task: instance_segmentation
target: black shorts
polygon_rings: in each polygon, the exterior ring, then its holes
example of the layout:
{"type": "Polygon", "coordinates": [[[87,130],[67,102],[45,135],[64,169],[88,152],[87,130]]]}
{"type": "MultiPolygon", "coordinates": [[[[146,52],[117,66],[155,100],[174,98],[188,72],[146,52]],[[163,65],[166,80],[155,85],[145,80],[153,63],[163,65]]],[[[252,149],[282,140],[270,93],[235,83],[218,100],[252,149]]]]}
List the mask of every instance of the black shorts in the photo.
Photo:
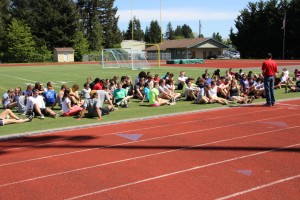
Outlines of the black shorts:
{"type": "Polygon", "coordinates": [[[107,107],[103,108],[100,108],[101,113],[101,117],[103,115],[108,115],[110,112],[109,108],[107,107]]]}
{"type": "Polygon", "coordinates": [[[4,120],[0,118],[0,126],[4,126],[4,120]]]}
{"type": "MultiPolygon", "coordinates": [[[[44,109],[40,108],[41,113],[44,115],[45,115],[45,110],[47,109],[43,108],[44,109]]],[[[34,110],[35,115],[38,115],[38,113],[34,110]]]]}

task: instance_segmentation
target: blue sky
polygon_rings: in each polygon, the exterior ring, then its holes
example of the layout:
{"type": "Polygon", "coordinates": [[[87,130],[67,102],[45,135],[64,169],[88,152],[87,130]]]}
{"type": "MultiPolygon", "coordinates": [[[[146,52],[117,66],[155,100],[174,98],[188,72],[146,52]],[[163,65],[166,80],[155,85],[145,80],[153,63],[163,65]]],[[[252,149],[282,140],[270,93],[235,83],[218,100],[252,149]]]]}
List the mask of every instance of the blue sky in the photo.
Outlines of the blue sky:
{"type": "Polygon", "coordinates": [[[132,7],[132,15],[141,21],[142,30],[143,28],[144,32],[147,25],[149,27],[151,20],[158,20],[160,24],[160,1],[161,3],[162,23],[163,33],[164,33],[168,22],[171,22],[174,30],[177,25],[187,24],[192,28],[193,32],[199,33],[199,20],[201,20],[201,27],[202,25],[201,33],[206,37],[212,37],[213,32],[218,32],[222,35],[223,39],[228,38],[229,32],[231,27],[233,27],[235,31],[234,21],[240,13],[241,10],[247,7],[248,2],[256,2],[259,0],[186,0],[188,1],[180,0],[116,0],[114,6],[118,6],[118,15],[120,16],[119,23],[120,30],[127,30],[129,22],[131,18],[131,5],[132,7]]]}

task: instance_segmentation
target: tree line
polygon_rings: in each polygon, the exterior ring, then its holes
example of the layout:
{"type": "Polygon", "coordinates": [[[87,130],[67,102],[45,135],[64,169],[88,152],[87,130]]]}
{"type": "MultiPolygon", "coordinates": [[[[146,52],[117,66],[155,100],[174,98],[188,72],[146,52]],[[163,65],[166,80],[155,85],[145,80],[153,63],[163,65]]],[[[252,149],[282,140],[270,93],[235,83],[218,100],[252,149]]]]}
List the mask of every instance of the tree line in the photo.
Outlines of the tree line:
{"type": "MultiPolygon", "coordinates": [[[[117,16],[118,8],[114,6],[114,0],[4,0],[0,0],[0,62],[40,62],[52,60],[53,50],[56,47],[73,47],[75,50],[75,61],[81,61],[83,55],[95,53],[99,54],[102,48],[118,48],[123,39],[128,40],[132,39],[152,44],[160,43],[163,40],[173,40],[187,38],[204,37],[193,32],[188,24],[179,25],[174,29],[170,21],[167,25],[166,32],[162,33],[161,28],[157,20],[152,20],[145,30],[142,30],[140,20],[135,17],[129,21],[127,31],[121,31],[118,27],[119,16],[117,16]]],[[[239,50],[243,58],[262,58],[269,50],[277,58],[283,58],[283,23],[284,13],[286,13],[285,30],[286,30],[285,47],[285,58],[300,58],[300,41],[298,38],[300,31],[300,0],[275,0],[263,1],[261,0],[255,3],[249,2],[246,8],[241,10],[235,21],[236,33],[231,29],[229,35],[229,39],[224,42],[219,32],[213,33],[212,38],[228,45],[232,45],[239,50]]]]}
{"type": "Polygon", "coordinates": [[[300,58],[300,42],[299,38],[300,32],[300,0],[275,0],[263,1],[261,0],[255,3],[249,2],[247,7],[240,11],[240,15],[235,20],[236,33],[233,32],[233,29],[230,30],[230,38],[234,46],[240,51],[243,58],[264,58],[267,52],[272,52],[274,58],[283,58],[293,59],[300,58]],[[285,40],[284,37],[284,30],[285,32],[285,40]]]}
{"type": "MultiPolygon", "coordinates": [[[[161,39],[161,28],[156,20],[151,21],[150,26],[146,28],[145,33],[141,28],[140,20],[134,18],[133,24],[130,19],[128,30],[122,32],[118,27],[119,16],[117,16],[118,8],[114,6],[114,0],[17,0],[0,0],[0,62],[40,62],[52,60],[53,50],[56,47],[73,47],[75,51],[75,61],[81,61],[83,55],[101,52],[102,48],[115,48],[120,47],[120,44],[123,39],[132,39],[132,23],[134,26],[134,39],[151,43],[160,43],[161,39]]],[[[184,25],[178,28],[178,33],[173,34],[178,37],[192,37],[191,29],[188,25],[184,25]]],[[[168,38],[174,38],[171,34],[168,38]]]]}

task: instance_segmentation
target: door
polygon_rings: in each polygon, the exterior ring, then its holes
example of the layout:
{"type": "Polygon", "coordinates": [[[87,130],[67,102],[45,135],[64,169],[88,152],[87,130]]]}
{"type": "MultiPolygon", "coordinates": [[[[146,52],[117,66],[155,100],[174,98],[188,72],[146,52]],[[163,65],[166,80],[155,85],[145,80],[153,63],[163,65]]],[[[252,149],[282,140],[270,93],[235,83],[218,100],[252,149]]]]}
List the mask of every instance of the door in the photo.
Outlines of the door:
{"type": "Polygon", "coordinates": [[[66,51],[64,54],[64,62],[68,62],[68,53],[66,51]]]}
{"type": "Polygon", "coordinates": [[[206,59],[206,51],[203,51],[203,59],[206,59]]]}

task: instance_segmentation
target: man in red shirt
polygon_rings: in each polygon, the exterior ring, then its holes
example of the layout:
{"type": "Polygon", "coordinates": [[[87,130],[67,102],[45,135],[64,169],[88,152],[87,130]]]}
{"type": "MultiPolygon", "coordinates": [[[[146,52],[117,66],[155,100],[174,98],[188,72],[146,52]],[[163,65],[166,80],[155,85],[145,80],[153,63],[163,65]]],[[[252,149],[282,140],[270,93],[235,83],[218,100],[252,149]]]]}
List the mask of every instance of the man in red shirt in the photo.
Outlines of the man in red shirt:
{"type": "Polygon", "coordinates": [[[270,53],[268,53],[266,59],[263,63],[262,68],[262,73],[264,77],[264,86],[266,94],[266,103],[264,106],[270,107],[275,105],[274,86],[274,79],[275,75],[278,71],[276,62],[272,60],[272,54],[270,53]]]}

